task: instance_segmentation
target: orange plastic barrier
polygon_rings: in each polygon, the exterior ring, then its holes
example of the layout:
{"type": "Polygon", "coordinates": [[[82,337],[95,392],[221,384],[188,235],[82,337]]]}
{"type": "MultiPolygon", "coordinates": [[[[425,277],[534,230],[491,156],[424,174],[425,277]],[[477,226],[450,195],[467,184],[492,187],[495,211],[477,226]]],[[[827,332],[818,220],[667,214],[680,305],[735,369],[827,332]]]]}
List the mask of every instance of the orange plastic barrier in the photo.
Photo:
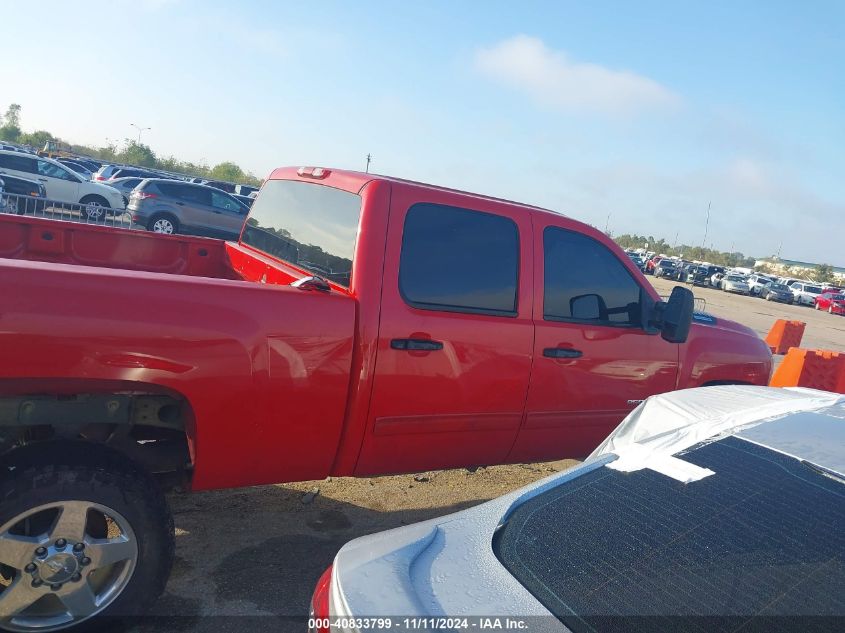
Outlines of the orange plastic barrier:
{"type": "Polygon", "coordinates": [[[770,381],[770,386],[779,387],[796,386],[814,388],[834,392],[845,393],[845,353],[822,350],[811,350],[791,347],[770,381]]]}
{"type": "Polygon", "coordinates": [[[806,323],[799,321],[789,321],[780,319],[775,322],[765,340],[774,354],[786,354],[790,347],[799,347],[802,339],[806,323]]]}

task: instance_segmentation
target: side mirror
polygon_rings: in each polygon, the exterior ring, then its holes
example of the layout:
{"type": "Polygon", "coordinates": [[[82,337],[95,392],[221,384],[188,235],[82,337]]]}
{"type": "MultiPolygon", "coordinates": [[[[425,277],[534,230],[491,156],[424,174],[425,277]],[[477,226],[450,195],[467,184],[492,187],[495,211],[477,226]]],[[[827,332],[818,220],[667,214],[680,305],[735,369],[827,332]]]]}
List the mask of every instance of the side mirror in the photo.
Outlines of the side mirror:
{"type": "Polygon", "coordinates": [[[597,294],[586,294],[573,297],[570,301],[570,313],[572,318],[582,320],[595,320],[608,321],[608,316],[607,307],[602,297],[597,294]]]}
{"type": "Polygon", "coordinates": [[[680,287],[674,287],[668,301],[659,303],[656,307],[659,311],[659,322],[662,338],[671,343],[683,343],[687,340],[694,310],[694,295],[690,290],[680,287]]]}

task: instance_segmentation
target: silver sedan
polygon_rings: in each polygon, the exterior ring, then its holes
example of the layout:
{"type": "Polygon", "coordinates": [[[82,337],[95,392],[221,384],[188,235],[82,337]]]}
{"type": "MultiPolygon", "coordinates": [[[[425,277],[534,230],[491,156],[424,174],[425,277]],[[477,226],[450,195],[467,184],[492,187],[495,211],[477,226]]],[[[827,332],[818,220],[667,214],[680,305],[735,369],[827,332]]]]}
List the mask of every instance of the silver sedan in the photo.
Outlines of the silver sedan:
{"type": "Polygon", "coordinates": [[[749,295],[750,293],[750,286],[744,278],[738,275],[727,275],[722,280],[722,289],[727,292],[749,295]]]}

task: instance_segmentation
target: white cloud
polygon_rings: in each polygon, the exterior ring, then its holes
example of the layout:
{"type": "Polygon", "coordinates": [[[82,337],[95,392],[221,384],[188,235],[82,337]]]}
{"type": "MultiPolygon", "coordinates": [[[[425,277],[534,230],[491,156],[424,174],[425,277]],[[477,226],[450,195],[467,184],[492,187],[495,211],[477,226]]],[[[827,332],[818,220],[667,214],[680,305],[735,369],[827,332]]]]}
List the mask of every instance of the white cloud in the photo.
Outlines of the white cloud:
{"type": "Polygon", "coordinates": [[[539,104],[549,108],[573,111],[596,111],[618,115],[629,114],[646,110],[670,108],[680,103],[680,97],[656,81],[629,71],[609,69],[601,65],[574,61],[564,52],[550,49],[540,39],[524,35],[518,35],[502,41],[492,47],[478,50],[475,55],[475,66],[478,71],[496,81],[526,93],[539,104]]]}

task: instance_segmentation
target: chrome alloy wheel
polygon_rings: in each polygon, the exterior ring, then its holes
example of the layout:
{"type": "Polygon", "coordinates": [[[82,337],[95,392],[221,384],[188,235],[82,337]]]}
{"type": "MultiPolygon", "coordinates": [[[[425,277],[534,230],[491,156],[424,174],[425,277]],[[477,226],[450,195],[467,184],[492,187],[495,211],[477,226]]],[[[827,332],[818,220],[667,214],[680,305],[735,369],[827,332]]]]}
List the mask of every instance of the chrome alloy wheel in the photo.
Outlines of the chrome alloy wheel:
{"type": "Polygon", "coordinates": [[[103,611],[125,589],[135,570],[138,557],[138,544],[130,524],[122,515],[102,505],[85,501],[63,501],[35,507],[13,518],[0,528],[0,626],[10,631],[55,631],[77,624],[103,611]]]}
{"type": "Polygon", "coordinates": [[[174,234],[174,227],[173,223],[169,220],[165,218],[159,218],[153,225],[153,231],[157,233],[170,234],[174,234]]]}

